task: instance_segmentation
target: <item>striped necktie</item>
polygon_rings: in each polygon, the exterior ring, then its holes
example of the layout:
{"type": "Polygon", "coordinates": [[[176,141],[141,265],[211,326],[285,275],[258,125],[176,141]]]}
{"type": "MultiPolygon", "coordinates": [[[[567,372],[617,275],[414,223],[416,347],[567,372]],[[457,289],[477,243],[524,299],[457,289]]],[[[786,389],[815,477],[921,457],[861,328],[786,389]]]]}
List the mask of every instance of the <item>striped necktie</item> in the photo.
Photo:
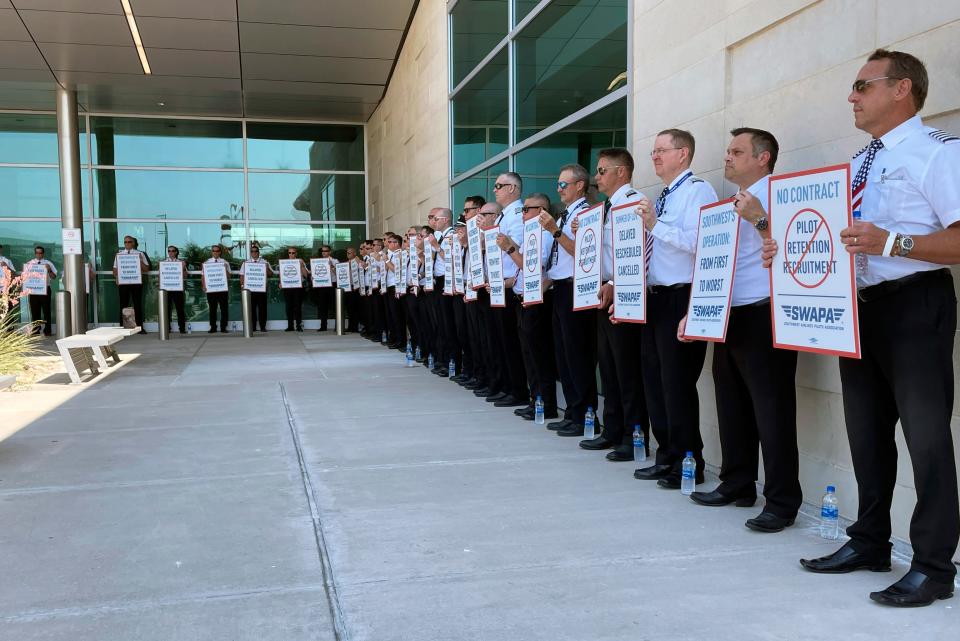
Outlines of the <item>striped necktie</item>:
{"type": "Polygon", "coordinates": [[[853,201],[852,210],[859,213],[862,202],[864,189],[866,184],[868,175],[876,154],[879,149],[883,148],[883,142],[879,139],[873,139],[870,144],[853,157],[856,158],[866,150],[867,154],[854,179],[852,185],[852,199],[853,201]]]}
{"type": "MultiPolygon", "coordinates": [[[[671,187],[665,187],[655,202],[655,209],[658,219],[662,216],[665,210],[665,206],[666,198],[680,187],[686,180],[692,176],[692,172],[688,171],[682,178],[671,187]]],[[[654,237],[649,231],[645,231],[645,243],[644,252],[646,272],[648,273],[653,251],[654,241],[654,237]]]]}

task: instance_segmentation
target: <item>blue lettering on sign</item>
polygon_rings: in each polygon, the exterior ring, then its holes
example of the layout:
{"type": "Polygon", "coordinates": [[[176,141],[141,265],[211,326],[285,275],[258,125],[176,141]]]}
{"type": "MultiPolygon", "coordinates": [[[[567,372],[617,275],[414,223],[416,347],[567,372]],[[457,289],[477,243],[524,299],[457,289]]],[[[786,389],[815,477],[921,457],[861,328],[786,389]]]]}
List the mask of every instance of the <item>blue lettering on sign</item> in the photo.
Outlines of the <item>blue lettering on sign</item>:
{"type": "Polygon", "coordinates": [[[780,305],[788,320],[804,322],[810,322],[834,324],[841,322],[843,316],[845,311],[843,308],[836,308],[813,306],[780,305]]]}
{"type": "Polygon", "coordinates": [[[725,306],[719,305],[695,305],[693,307],[695,317],[702,318],[717,318],[721,316],[725,306]]]}

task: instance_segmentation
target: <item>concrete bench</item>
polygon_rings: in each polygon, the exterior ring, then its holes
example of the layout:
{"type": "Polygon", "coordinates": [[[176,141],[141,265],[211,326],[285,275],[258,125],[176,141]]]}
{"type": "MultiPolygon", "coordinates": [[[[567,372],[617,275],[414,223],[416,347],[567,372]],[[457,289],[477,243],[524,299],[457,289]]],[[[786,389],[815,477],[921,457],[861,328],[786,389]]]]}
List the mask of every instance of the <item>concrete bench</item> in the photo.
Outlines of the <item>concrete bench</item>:
{"type": "Polygon", "coordinates": [[[112,358],[115,364],[120,362],[120,357],[113,346],[128,336],[139,332],[139,328],[129,329],[119,328],[99,328],[92,330],[85,334],[79,334],[68,337],[56,341],[59,352],[72,382],[77,384],[81,383],[81,373],[88,369],[93,374],[97,374],[102,367],[105,371],[108,367],[107,358],[112,358]]]}

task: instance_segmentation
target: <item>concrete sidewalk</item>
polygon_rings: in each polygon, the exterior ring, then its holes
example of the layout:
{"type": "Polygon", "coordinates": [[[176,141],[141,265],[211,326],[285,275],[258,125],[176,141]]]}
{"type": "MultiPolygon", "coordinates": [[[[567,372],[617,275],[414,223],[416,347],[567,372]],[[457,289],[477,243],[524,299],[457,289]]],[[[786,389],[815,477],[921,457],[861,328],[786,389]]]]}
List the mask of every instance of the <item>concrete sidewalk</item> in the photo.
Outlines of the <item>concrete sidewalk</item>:
{"type": "Polygon", "coordinates": [[[0,640],[367,640],[371,641],[526,640],[950,639],[960,630],[960,597],[912,612],[882,608],[866,598],[907,570],[900,561],[892,574],[814,575],[801,570],[796,560],[833,551],[806,519],[779,535],[759,535],[742,526],[758,509],[702,508],[676,493],[632,479],[633,464],[617,464],[498,408],[420,367],[405,369],[402,355],[354,337],[276,332],[247,341],[238,336],[134,337],[120,344],[123,363],[98,380],[79,387],[63,386],[57,376],[29,391],[0,394],[0,426],[12,434],[0,446],[0,640]]]}

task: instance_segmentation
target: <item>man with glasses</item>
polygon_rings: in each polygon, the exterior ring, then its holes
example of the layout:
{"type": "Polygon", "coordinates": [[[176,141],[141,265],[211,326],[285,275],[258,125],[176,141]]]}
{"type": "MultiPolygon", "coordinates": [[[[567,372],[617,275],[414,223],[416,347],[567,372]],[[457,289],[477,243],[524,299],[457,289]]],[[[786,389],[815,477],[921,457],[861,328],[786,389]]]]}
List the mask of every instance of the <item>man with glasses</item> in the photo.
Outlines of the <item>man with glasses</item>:
{"type": "Polygon", "coordinates": [[[575,243],[572,224],[577,215],[591,206],[586,197],[591,179],[586,169],[577,163],[561,167],[557,184],[558,195],[565,208],[558,222],[547,211],[540,214],[540,223],[551,237],[546,276],[552,283],[553,298],[552,319],[555,358],[566,406],[563,419],[549,424],[547,429],[556,430],[559,436],[574,437],[583,435],[585,414],[589,407],[597,408],[596,368],[597,364],[596,339],[596,313],[592,310],[573,311],[573,286],[575,243]]]}
{"type": "MultiPolygon", "coordinates": [[[[463,386],[477,384],[477,375],[483,376],[483,367],[477,343],[478,339],[471,330],[471,325],[476,325],[477,312],[475,304],[467,304],[463,294],[455,294],[452,301],[456,333],[462,354],[462,371],[452,380],[463,386]]],[[[474,217],[486,200],[481,196],[471,196],[464,200],[463,213],[456,222],[453,242],[459,245],[460,253],[460,263],[457,268],[463,275],[463,285],[465,289],[470,286],[469,275],[466,271],[468,255],[468,247],[466,231],[466,219],[474,217]]],[[[454,260],[458,257],[455,251],[454,260]]]]}
{"type": "Polygon", "coordinates": [[[290,332],[303,332],[303,324],[302,309],[304,294],[304,278],[310,274],[303,260],[298,257],[297,247],[289,246],[286,251],[286,259],[299,261],[299,286],[284,286],[281,278],[280,285],[284,299],[286,316],[288,325],[285,331],[290,332]]]}
{"type": "Polygon", "coordinates": [[[37,245],[34,250],[34,258],[24,264],[23,273],[27,272],[29,267],[33,265],[41,265],[47,270],[47,287],[45,295],[30,294],[28,297],[32,322],[35,324],[32,334],[37,335],[42,331],[44,336],[52,336],[51,289],[49,284],[51,280],[57,277],[57,270],[53,263],[45,258],[45,248],[37,245]]]}
{"type": "MultiPolygon", "coordinates": [[[[491,402],[498,407],[521,407],[527,405],[530,399],[527,377],[523,362],[518,325],[520,301],[512,290],[520,270],[507,251],[501,250],[506,306],[492,309],[493,317],[500,321],[500,341],[505,350],[499,355],[506,374],[505,390],[486,398],[487,402],[491,402]]],[[[516,172],[505,172],[498,177],[494,185],[494,199],[502,209],[495,223],[499,227],[500,233],[508,238],[518,247],[522,242],[523,223],[522,178],[516,172]]],[[[487,251],[495,249],[487,247],[487,251]]]]}
{"type": "Polygon", "coordinates": [[[332,287],[323,287],[315,288],[315,299],[320,327],[317,331],[322,332],[327,331],[330,309],[334,300],[336,283],[336,270],[335,265],[339,262],[332,256],[331,247],[328,245],[321,245],[318,258],[329,261],[332,287]]]}
{"type": "MultiPolygon", "coordinates": [[[[952,357],[957,324],[956,296],[950,271],[942,266],[960,263],[960,138],[924,125],[919,115],[928,92],[928,76],[923,62],[908,53],[878,49],[859,71],[850,96],[855,126],[873,139],[853,160],[853,209],[862,211],[862,219],[840,233],[849,253],[868,255],[866,267],[857,274],[861,359],[839,358],[846,425],[859,494],[858,520],[846,530],[851,539],[832,555],[800,562],[812,572],[839,573],[861,569],[890,570],[891,534],[890,509],[897,477],[896,423],[900,421],[911,460],[917,498],[911,521],[910,537],[914,553],[909,573],[886,589],[869,595],[873,601],[896,607],[924,606],[952,596],[957,568],[952,560],[960,537],[960,511],[951,423],[955,388],[952,357]]],[[[775,245],[764,253],[768,263],[775,252],[775,245]]]]}
{"type": "MultiPolygon", "coordinates": [[[[268,301],[267,292],[250,291],[251,305],[251,331],[255,331],[258,326],[261,332],[267,332],[267,311],[268,301]]],[[[263,264],[268,278],[275,273],[266,259],[262,258],[259,245],[251,242],[250,249],[250,257],[241,264],[240,273],[240,281],[241,289],[246,289],[247,264],[263,264]]]]}
{"type": "Polygon", "coordinates": [[[703,443],[699,427],[699,399],[697,385],[706,356],[706,341],[680,342],[676,336],[677,325],[686,314],[691,290],[701,207],[717,201],[717,194],[710,184],[694,175],[690,168],[695,151],[695,139],[689,131],[668,128],[657,135],[651,155],[654,171],[665,186],[654,204],[644,199],[636,211],[643,221],[647,236],[647,296],[646,323],[641,327],[643,376],[652,429],[658,443],[655,464],[635,471],[634,477],[641,480],[663,479],[661,486],[670,489],[680,489],[682,460],[691,451],[702,468],[703,443]]]}
{"type": "MultiPolygon", "coordinates": [[[[218,309],[220,330],[223,334],[228,332],[228,318],[229,292],[206,292],[206,283],[204,277],[202,284],[207,299],[209,310],[209,320],[210,328],[207,333],[217,333],[218,309]]],[[[226,272],[227,283],[232,273],[229,264],[222,256],[222,247],[219,243],[211,246],[211,258],[206,260],[204,264],[222,264],[226,272]]]]}
{"type": "Polygon", "coordinates": [[[600,294],[600,308],[598,312],[598,361],[602,386],[604,393],[603,431],[600,437],[581,441],[580,447],[590,450],[614,449],[605,456],[610,461],[633,461],[632,433],[635,425],[647,433],[649,424],[642,374],[640,346],[641,340],[641,326],[633,323],[611,323],[610,308],[613,301],[613,217],[610,213],[611,209],[643,198],[643,194],[631,187],[634,164],[633,157],[625,148],[612,148],[599,151],[596,179],[600,192],[609,195],[604,207],[601,272],[603,283],[600,294]]]}
{"type": "MultiPolygon", "coordinates": [[[[132,305],[135,315],[136,322],[141,334],[147,333],[143,327],[144,319],[143,296],[143,285],[142,281],[138,284],[118,284],[119,324],[123,326],[123,309],[132,305]]],[[[118,252],[115,258],[112,271],[116,280],[118,274],[119,254],[134,254],[139,255],[141,275],[149,272],[150,264],[145,254],[137,249],[138,243],[136,239],[128,235],[123,238],[124,248],[118,252]]]]}
{"type": "Polygon", "coordinates": [[[403,286],[402,260],[402,238],[398,235],[388,231],[385,235],[385,241],[387,252],[384,262],[386,273],[386,282],[387,292],[384,298],[388,331],[388,348],[404,351],[407,338],[407,328],[405,310],[405,303],[400,296],[400,290],[403,286]]]}
{"type": "Polygon", "coordinates": [[[446,274],[446,256],[441,248],[443,239],[451,238],[454,234],[452,223],[452,211],[447,208],[435,208],[430,211],[436,232],[424,239],[434,247],[434,283],[433,299],[436,312],[435,318],[437,325],[435,352],[437,359],[433,373],[442,377],[448,376],[448,361],[453,358],[457,374],[461,371],[462,365],[460,346],[456,333],[452,297],[443,295],[445,278],[453,278],[453,274],[446,274]]]}
{"type": "MultiPolygon", "coordinates": [[[[478,290],[477,307],[480,311],[480,331],[484,332],[485,346],[482,351],[485,362],[486,381],[484,386],[474,389],[474,395],[483,398],[506,394],[509,390],[509,376],[503,356],[506,352],[503,342],[502,308],[492,308],[488,285],[478,290]]],[[[477,211],[478,225],[482,231],[494,227],[503,209],[495,202],[487,202],[477,211]]],[[[486,251],[502,251],[497,247],[483,247],[484,237],[481,233],[481,244],[483,248],[484,266],[486,251]]],[[[486,266],[483,271],[486,275],[486,266]]]]}
{"type": "MultiPolygon", "coordinates": [[[[176,308],[178,323],[178,329],[180,334],[184,334],[186,330],[185,305],[185,290],[176,291],[169,290],[167,292],[168,299],[172,306],[168,305],[166,322],[169,330],[172,319],[173,308],[176,308]]],[[[179,259],[179,249],[173,245],[167,247],[167,258],[160,262],[175,262],[179,263],[184,284],[186,287],[187,271],[185,261],[179,259]]]]}

